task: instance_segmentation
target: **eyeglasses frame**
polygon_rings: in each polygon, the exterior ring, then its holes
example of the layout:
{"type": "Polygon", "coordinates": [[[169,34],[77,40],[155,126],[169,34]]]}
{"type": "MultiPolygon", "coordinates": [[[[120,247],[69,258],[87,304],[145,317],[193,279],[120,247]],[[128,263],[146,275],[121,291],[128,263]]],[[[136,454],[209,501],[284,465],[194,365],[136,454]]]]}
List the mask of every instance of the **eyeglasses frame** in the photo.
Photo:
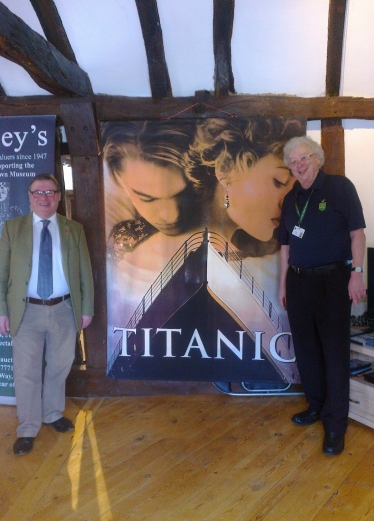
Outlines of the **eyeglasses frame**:
{"type": "Polygon", "coordinates": [[[298,159],[293,160],[287,163],[290,168],[295,167],[301,162],[304,163],[306,163],[310,161],[311,157],[316,155],[316,153],[311,153],[313,154],[305,154],[298,159]]]}
{"type": "Polygon", "coordinates": [[[33,191],[29,190],[29,194],[30,192],[35,199],[40,198],[44,195],[49,198],[51,198],[55,196],[57,192],[58,193],[62,190],[35,190],[33,191]],[[49,192],[53,192],[53,194],[51,195],[47,193],[49,192]],[[40,195],[35,195],[38,194],[40,195]]]}

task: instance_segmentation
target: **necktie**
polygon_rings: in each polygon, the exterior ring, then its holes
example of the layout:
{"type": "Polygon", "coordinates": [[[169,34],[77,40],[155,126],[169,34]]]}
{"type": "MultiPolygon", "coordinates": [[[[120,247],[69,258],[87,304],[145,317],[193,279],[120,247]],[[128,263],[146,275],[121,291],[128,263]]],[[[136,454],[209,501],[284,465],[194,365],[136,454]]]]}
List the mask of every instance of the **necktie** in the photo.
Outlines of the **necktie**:
{"type": "Polygon", "coordinates": [[[51,220],[42,220],[43,228],[41,232],[40,241],[39,259],[38,276],[37,291],[42,300],[46,300],[53,292],[52,262],[52,238],[48,226],[51,220]]]}

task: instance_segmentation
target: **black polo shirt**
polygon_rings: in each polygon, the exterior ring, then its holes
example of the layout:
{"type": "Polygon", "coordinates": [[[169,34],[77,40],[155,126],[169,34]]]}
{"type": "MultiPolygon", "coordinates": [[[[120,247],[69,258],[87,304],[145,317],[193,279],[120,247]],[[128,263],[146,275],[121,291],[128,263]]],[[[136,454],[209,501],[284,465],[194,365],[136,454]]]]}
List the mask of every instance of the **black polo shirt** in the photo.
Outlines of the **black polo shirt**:
{"type": "Polygon", "coordinates": [[[320,170],[312,186],[305,191],[297,180],[292,189],[286,196],[283,203],[278,238],[281,244],[290,246],[289,264],[302,268],[309,268],[327,265],[333,263],[352,259],[350,232],[365,227],[365,223],[361,204],[356,190],[352,182],[344,176],[334,175],[327,175],[324,171],[320,170]],[[295,226],[299,226],[299,219],[295,206],[296,202],[301,214],[309,198],[309,202],[305,214],[301,222],[300,227],[305,230],[304,235],[300,238],[292,234],[295,226]]]}

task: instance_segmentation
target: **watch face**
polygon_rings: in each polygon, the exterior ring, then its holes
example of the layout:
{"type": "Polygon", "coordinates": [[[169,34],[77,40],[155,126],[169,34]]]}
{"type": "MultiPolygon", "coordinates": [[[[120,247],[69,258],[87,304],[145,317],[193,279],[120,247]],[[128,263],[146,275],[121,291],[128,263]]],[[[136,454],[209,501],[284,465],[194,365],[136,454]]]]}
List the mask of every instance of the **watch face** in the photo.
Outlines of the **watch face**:
{"type": "Polygon", "coordinates": [[[359,272],[363,272],[363,268],[359,267],[352,267],[352,271],[359,272]]]}

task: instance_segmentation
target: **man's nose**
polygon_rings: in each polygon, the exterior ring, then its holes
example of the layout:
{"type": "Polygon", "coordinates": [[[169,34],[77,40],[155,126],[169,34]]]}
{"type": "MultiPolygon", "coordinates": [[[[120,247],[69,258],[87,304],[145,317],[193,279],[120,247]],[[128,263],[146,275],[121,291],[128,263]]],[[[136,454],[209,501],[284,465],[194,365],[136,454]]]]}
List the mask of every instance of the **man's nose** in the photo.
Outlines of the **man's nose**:
{"type": "Polygon", "coordinates": [[[162,205],[160,207],[159,212],[160,216],[164,222],[169,223],[173,223],[178,220],[179,216],[179,209],[178,205],[176,201],[164,201],[162,205]]]}

